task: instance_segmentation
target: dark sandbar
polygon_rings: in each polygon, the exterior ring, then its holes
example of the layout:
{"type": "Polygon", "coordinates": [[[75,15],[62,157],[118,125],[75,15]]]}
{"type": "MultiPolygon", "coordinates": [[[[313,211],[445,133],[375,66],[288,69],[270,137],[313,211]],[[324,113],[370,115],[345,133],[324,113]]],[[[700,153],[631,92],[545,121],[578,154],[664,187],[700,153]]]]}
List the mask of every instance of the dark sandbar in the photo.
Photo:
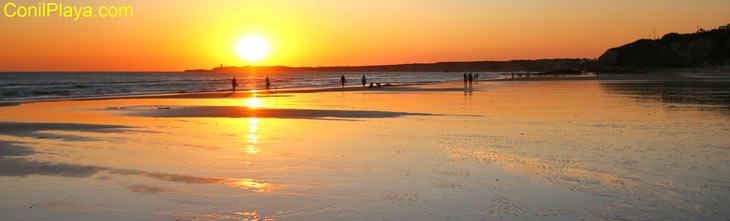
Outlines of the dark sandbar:
{"type": "MultiPolygon", "coordinates": [[[[55,136],[47,133],[40,133],[39,131],[57,130],[62,131],[92,132],[106,133],[123,132],[131,127],[119,125],[84,124],[68,123],[39,123],[17,122],[0,122],[0,134],[21,137],[30,137],[49,138],[55,136]]],[[[58,139],[63,137],[54,137],[58,139]]],[[[77,137],[76,140],[81,139],[77,137]]],[[[64,137],[70,137],[69,135],[64,137]]]]}
{"type": "Polygon", "coordinates": [[[175,106],[163,109],[146,106],[135,106],[122,109],[122,115],[126,116],[149,117],[212,117],[235,118],[248,118],[252,117],[261,118],[276,118],[299,119],[347,118],[351,119],[356,118],[392,118],[404,116],[439,116],[435,114],[400,112],[380,111],[342,110],[295,109],[281,109],[253,108],[242,106],[175,106]]]}

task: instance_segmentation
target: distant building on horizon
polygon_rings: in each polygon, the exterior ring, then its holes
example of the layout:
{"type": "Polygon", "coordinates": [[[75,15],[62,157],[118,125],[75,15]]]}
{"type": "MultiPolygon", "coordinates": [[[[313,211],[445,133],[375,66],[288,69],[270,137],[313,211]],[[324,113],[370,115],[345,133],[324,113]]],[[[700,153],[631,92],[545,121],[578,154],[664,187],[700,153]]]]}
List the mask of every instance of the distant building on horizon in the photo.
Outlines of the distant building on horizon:
{"type": "Polygon", "coordinates": [[[723,26],[719,26],[718,29],[730,29],[730,23],[728,24],[723,26]]]}

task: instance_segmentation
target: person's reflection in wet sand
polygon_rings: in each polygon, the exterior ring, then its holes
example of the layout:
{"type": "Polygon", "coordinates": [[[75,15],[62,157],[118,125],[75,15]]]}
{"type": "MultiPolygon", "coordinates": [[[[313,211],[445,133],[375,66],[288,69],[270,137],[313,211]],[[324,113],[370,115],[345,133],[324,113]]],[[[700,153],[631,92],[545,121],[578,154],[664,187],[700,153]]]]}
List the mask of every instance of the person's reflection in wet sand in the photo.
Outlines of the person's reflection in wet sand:
{"type": "Polygon", "coordinates": [[[471,95],[473,91],[473,89],[471,83],[467,84],[467,81],[465,81],[464,86],[464,95],[471,95]]]}

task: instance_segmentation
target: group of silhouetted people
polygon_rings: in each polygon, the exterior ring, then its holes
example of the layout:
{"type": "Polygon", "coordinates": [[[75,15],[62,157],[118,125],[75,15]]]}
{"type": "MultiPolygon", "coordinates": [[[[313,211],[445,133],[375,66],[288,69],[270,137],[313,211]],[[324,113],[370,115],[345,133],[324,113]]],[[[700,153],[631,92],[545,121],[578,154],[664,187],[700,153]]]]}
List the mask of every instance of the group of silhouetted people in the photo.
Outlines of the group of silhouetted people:
{"type": "MultiPolygon", "coordinates": [[[[475,81],[478,81],[479,75],[476,73],[468,72],[470,73],[464,73],[464,86],[472,87],[472,83],[475,81]]],[[[363,87],[373,88],[377,87],[378,88],[382,87],[381,83],[370,82],[369,87],[368,84],[367,79],[365,75],[362,75],[361,82],[363,87]]],[[[270,91],[272,85],[269,77],[265,77],[265,87],[267,91],[270,91]]],[[[235,92],[238,85],[237,81],[234,76],[231,80],[232,91],[235,92]]],[[[338,81],[341,83],[341,86],[343,89],[346,83],[346,78],[343,74],[338,81]]],[[[390,82],[383,85],[386,86],[391,86],[390,82]]],[[[514,77],[514,72],[513,75],[514,77]]]]}
{"type": "MultiPolygon", "coordinates": [[[[511,72],[513,73],[509,74],[511,79],[514,79],[516,75],[517,78],[522,78],[524,76],[528,78],[533,77],[531,76],[536,75],[540,77],[543,75],[540,73],[533,73],[529,72],[523,73],[519,72],[517,73],[511,72]]],[[[508,75],[505,73],[501,74],[504,75],[508,75]]]]}
{"type": "MultiPolygon", "coordinates": [[[[237,81],[235,77],[233,77],[231,81],[232,88],[232,92],[236,92],[236,88],[238,85],[237,81]]],[[[265,80],[265,86],[267,91],[270,91],[271,83],[269,77],[266,77],[265,80]]]]}
{"type": "MultiPolygon", "coordinates": [[[[468,74],[464,72],[464,86],[472,87],[472,83],[475,81],[479,82],[478,81],[479,76],[477,72],[473,74],[470,71],[468,74]]],[[[232,91],[235,92],[238,85],[237,81],[234,76],[231,81],[232,91]]],[[[265,86],[267,91],[270,91],[271,86],[271,82],[268,76],[265,79],[265,86]]],[[[376,87],[379,88],[383,86],[379,83],[370,82],[368,88],[372,88],[376,87]]],[[[340,82],[343,89],[346,83],[346,79],[344,75],[341,75],[339,82],[340,82]]],[[[367,79],[364,74],[361,79],[363,87],[366,87],[368,84],[367,79]]],[[[385,86],[391,86],[391,83],[386,83],[385,86]]],[[[515,73],[512,73],[513,78],[515,73]]]]}
{"type": "MultiPolygon", "coordinates": [[[[367,79],[365,75],[362,75],[361,82],[363,87],[374,88],[380,88],[383,86],[391,86],[391,84],[389,83],[385,83],[384,85],[380,83],[370,82],[369,87],[368,84],[367,79]]],[[[343,89],[346,83],[346,79],[344,75],[342,75],[339,82],[340,82],[343,89]]]]}
{"type": "MultiPolygon", "coordinates": [[[[238,85],[237,81],[235,77],[234,76],[231,80],[232,91],[235,92],[238,85]]],[[[265,86],[267,91],[270,91],[271,83],[269,77],[265,77],[265,86]]],[[[340,78],[339,82],[340,82],[343,89],[346,83],[346,79],[344,75],[343,74],[340,78]]],[[[361,80],[364,88],[367,84],[367,79],[364,74],[361,80]]],[[[379,83],[375,83],[375,87],[371,81],[369,88],[378,87],[378,88],[383,86],[379,83]]],[[[391,86],[391,84],[386,82],[385,86],[391,86]]]]}
{"type": "Polygon", "coordinates": [[[475,73],[473,76],[471,72],[467,73],[469,74],[465,73],[464,74],[464,86],[467,87],[467,83],[470,88],[472,86],[472,82],[477,81],[478,81],[478,73],[475,73]]]}

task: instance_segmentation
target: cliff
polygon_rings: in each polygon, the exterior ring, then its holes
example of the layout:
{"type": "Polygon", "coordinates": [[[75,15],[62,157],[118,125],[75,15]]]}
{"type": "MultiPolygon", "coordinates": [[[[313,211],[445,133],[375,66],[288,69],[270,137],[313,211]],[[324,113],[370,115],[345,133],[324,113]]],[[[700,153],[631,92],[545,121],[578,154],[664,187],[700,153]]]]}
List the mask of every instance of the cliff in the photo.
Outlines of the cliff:
{"type": "Polygon", "coordinates": [[[710,67],[725,66],[730,65],[730,29],[715,29],[717,30],[705,31],[688,34],[683,34],[671,33],[664,36],[660,39],[653,40],[647,39],[643,39],[618,47],[607,50],[604,54],[600,56],[596,63],[596,69],[602,71],[647,69],[658,68],[679,68],[710,67]]]}

